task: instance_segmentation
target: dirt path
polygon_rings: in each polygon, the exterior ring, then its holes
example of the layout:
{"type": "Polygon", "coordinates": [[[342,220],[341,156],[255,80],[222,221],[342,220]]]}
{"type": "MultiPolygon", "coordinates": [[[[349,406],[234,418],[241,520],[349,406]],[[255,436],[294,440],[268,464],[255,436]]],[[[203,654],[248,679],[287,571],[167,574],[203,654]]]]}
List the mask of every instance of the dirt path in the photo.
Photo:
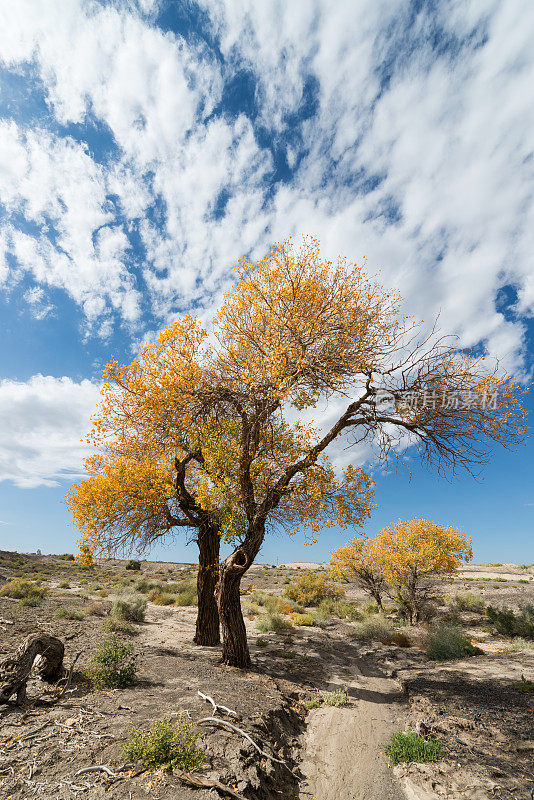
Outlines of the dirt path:
{"type": "Polygon", "coordinates": [[[307,779],[301,784],[300,797],[304,800],[405,800],[405,796],[396,781],[382,752],[383,746],[393,731],[403,727],[401,709],[393,702],[399,698],[399,684],[394,680],[382,676],[377,668],[346,652],[342,666],[332,673],[328,690],[344,688],[351,698],[350,705],[345,707],[324,706],[310,712],[301,768],[307,779]]]}

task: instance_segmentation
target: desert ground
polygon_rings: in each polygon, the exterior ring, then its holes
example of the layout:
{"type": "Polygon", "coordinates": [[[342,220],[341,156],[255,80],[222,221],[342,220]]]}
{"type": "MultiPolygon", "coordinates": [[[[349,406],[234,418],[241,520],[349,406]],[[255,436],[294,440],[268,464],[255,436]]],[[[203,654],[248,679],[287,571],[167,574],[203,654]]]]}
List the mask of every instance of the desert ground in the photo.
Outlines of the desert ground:
{"type": "Polygon", "coordinates": [[[218,665],[219,648],[198,648],[192,643],[196,606],[177,604],[179,589],[192,585],[197,570],[190,564],[142,561],[138,571],[126,570],[126,560],[100,560],[89,568],[78,567],[69,557],[29,555],[0,551],[0,660],[13,653],[28,634],[43,631],[59,638],[65,645],[65,666],[71,675],[56,687],[31,678],[25,703],[17,705],[14,698],[0,706],[0,798],[19,800],[30,798],[90,798],[200,800],[224,796],[263,800],[302,798],[309,800],[494,799],[532,800],[534,796],[534,718],[533,709],[534,651],[531,639],[500,634],[487,617],[485,606],[518,608],[534,602],[534,565],[470,565],[452,580],[439,586],[440,598],[436,619],[451,619],[477,648],[475,656],[441,661],[429,660],[426,646],[429,622],[409,628],[389,604],[381,621],[368,597],[351,583],[339,584],[345,591],[344,611],[308,609],[314,624],[296,624],[301,618],[279,611],[285,623],[277,630],[260,630],[271,606],[304,569],[325,570],[322,564],[254,565],[246,575],[242,600],[254,668],[246,672],[218,665]],[[191,786],[194,777],[127,762],[122,747],[134,729],[148,729],[155,720],[183,718],[184,713],[195,722],[215,714],[249,735],[254,743],[226,724],[199,723],[199,744],[206,753],[205,766],[197,773],[207,786],[191,786]],[[116,638],[132,644],[137,673],[134,684],[121,689],[96,689],[84,673],[100,643],[109,635],[113,600],[131,590],[149,598],[144,622],[115,626],[116,638]],[[444,756],[435,762],[392,765],[383,749],[392,732],[412,730],[442,743],[444,756]],[[14,597],[6,589],[14,579],[36,586],[37,602],[14,597]],[[215,711],[198,691],[234,712],[215,711]],[[325,701],[334,691],[346,698],[340,705],[325,701]],[[78,771],[103,765],[107,770],[78,771]]]}

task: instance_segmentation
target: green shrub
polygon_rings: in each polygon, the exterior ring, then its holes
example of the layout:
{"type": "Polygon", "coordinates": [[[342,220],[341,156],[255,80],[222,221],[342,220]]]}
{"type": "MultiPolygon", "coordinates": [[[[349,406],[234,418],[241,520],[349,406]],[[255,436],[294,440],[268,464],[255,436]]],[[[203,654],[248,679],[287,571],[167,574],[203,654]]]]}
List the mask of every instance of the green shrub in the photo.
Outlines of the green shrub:
{"type": "Polygon", "coordinates": [[[308,699],[310,700],[305,700],[304,703],[305,707],[309,710],[313,709],[318,708],[321,706],[321,701],[318,699],[308,699]]]}
{"type": "Polygon", "coordinates": [[[66,581],[62,581],[58,584],[58,588],[66,589],[70,589],[71,587],[69,581],[64,580],[66,581]]]}
{"type": "Polygon", "coordinates": [[[190,588],[186,588],[178,592],[175,596],[175,605],[180,606],[193,606],[197,605],[198,601],[196,589],[190,588]]]}
{"type": "Polygon", "coordinates": [[[384,751],[393,764],[413,762],[420,762],[439,761],[445,757],[445,751],[442,744],[433,739],[425,740],[416,733],[412,732],[400,732],[392,735],[389,741],[384,747],[384,751]]]}
{"type": "Polygon", "coordinates": [[[288,598],[305,607],[314,606],[318,606],[322,600],[330,598],[338,598],[344,596],[344,590],[328,580],[325,573],[309,570],[305,570],[293,579],[293,581],[285,588],[284,595],[288,598]]]}
{"type": "Polygon", "coordinates": [[[130,559],[126,564],[125,567],[126,570],[132,570],[137,571],[141,570],[141,563],[137,560],[130,559]]]}
{"type": "Polygon", "coordinates": [[[138,633],[138,630],[131,624],[115,617],[110,617],[110,619],[105,622],[102,627],[104,631],[111,633],[117,633],[129,635],[134,635],[138,633]]]}
{"type": "Polygon", "coordinates": [[[84,613],[72,607],[63,606],[58,608],[54,612],[54,616],[58,618],[76,620],[80,621],[84,619],[84,613]]]}
{"type": "Polygon", "coordinates": [[[500,634],[507,636],[516,636],[528,639],[534,639],[534,604],[526,604],[516,613],[511,608],[503,607],[498,609],[492,606],[487,606],[486,613],[489,620],[500,634]]]}
{"type": "Polygon", "coordinates": [[[337,691],[327,692],[323,693],[322,697],[323,701],[326,705],[338,707],[345,706],[349,704],[349,698],[346,692],[342,690],[335,690],[337,691]]]}
{"type": "Polygon", "coordinates": [[[124,746],[124,756],[127,761],[141,761],[147,768],[156,767],[176,768],[190,773],[198,770],[205,764],[205,753],[195,745],[200,735],[193,722],[180,716],[173,727],[167,718],[154,722],[149,730],[136,730],[124,746]]]}
{"type": "Polygon", "coordinates": [[[529,680],[525,679],[524,675],[521,675],[521,680],[513,684],[513,688],[517,691],[524,694],[530,694],[534,693],[534,682],[529,680]]]}
{"type": "Polygon", "coordinates": [[[354,637],[363,640],[373,640],[378,641],[386,639],[391,639],[394,634],[394,629],[392,623],[388,620],[380,615],[376,614],[355,624],[354,629],[351,633],[354,637]]]}
{"type": "Polygon", "coordinates": [[[125,621],[136,622],[144,622],[147,603],[146,598],[140,594],[125,594],[116,598],[112,606],[112,614],[116,617],[125,621]]]}
{"type": "Polygon", "coordinates": [[[451,608],[461,611],[469,611],[475,613],[483,614],[485,610],[485,603],[483,598],[470,592],[458,594],[454,597],[451,604],[451,608]]]}
{"type": "Polygon", "coordinates": [[[7,596],[15,599],[19,599],[22,606],[37,607],[41,605],[44,597],[48,592],[47,587],[41,587],[29,580],[18,578],[14,578],[3,586],[0,590],[0,595],[7,596]]]}
{"type": "Polygon", "coordinates": [[[291,613],[291,618],[293,622],[296,626],[314,626],[314,617],[310,614],[291,613]]]}
{"type": "Polygon", "coordinates": [[[103,641],[94,655],[87,670],[87,676],[93,685],[98,688],[123,688],[134,683],[136,672],[134,659],[132,655],[133,650],[132,645],[121,643],[114,635],[103,641]]]}
{"type": "Polygon", "coordinates": [[[5,584],[0,590],[0,595],[10,597],[16,599],[20,599],[24,605],[40,605],[42,599],[47,592],[46,587],[40,587],[28,580],[15,578],[5,584]]]}
{"type": "Polygon", "coordinates": [[[279,632],[290,629],[292,626],[290,622],[279,614],[273,613],[275,614],[268,614],[264,615],[257,620],[256,626],[260,632],[279,632]]]}
{"type": "Polygon", "coordinates": [[[341,619],[347,619],[351,621],[361,620],[362,616],[357,607],[342,598],[328,598],[321,601],[318,607],[318,611],[322,612],[323,611],[329,614],[337,617],[341,619]]]}
{"type": "Polygon", "coordinates": [[[534,649],[534,643],[532,640],[528,640],[521,637],[516,637],[510,642],[508,642],[499,649],[506,653],[519,652],[526,650],[534,649]]]}
{"type": "Polygon", "coordinates": [[[473,656],[482,652],[472,644],[458,627],[442,623],[430,630],[427,639],[426,647],[427,655],[430,660],[447,660],[461,658],[468,656],[473,656]]]}

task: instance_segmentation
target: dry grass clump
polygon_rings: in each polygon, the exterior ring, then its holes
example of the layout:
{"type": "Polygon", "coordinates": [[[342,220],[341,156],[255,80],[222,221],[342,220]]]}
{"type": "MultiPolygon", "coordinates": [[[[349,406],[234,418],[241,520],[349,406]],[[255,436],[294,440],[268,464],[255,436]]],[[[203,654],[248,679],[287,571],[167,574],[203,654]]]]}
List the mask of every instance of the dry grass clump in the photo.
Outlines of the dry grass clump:
{"type": "Polygon", "coordinates": [[[114,600],[112,607],[112,615],[120,620],[131,622],[144,622],[147,604],[146,599],[142,594],[122,594],[114,600]]]}
{"type": "Polygon", "coordinates": [[[288,630],[292,627],[291,622],[284,617],[276,613],[268,613],[259,618],[256,624],[258,630],[264,633],[269,632],[273,632],[277,633],[288,630]]]}
{"type": "Polygon", "coordinates": [[[395,633],[394,627],[389,620],[378,614],[374,614],[355,624],[354,629],[351,633],[353,637],[363,640],[379,641],[386,640],[392,640],[395,633]]]}

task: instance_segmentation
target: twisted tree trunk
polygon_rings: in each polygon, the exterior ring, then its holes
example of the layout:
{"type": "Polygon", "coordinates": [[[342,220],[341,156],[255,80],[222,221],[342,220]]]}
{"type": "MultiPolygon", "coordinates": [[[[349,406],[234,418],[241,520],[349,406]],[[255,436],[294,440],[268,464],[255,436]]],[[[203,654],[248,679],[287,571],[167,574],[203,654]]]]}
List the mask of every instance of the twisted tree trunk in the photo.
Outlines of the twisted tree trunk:
{"type": "Polygon", "coordinates": [[[247,639],[246,629],[241,608],[240,591],[241,579],[252,564],[262,544],[265,532],[263,523],[248,529],[244,542],[221,564],[219,579],[216,592],[223,638],[223,646],[221,662],[226,665],[242,668],[250,668],[251,662],[247,639]]]}
{"type": "Polygon", "coordinates": [[[199,565],[197,580],[198,610],[194,643],[198,645],[213,646],[220,644],[219,613],[215,593],[218,578],[219,566],[219,560],[220,538],[216,527],[207,522],[202,524],[198,531],[199,565]]]}
{"type": "Polygon", "coordinates": [[[41,657],[37,672],[40,678],[48,682],[54,682],[63,676],[63,667],[64,645],[59,639],[43,633],[29,635],[21,644],[13,656],[5,658],[0,664],[0,702],[7,702],[13,694],[17,693],[17,703],[24,702],[26,694],[26,685],[34,662],[37,656],[41,657]]]}

